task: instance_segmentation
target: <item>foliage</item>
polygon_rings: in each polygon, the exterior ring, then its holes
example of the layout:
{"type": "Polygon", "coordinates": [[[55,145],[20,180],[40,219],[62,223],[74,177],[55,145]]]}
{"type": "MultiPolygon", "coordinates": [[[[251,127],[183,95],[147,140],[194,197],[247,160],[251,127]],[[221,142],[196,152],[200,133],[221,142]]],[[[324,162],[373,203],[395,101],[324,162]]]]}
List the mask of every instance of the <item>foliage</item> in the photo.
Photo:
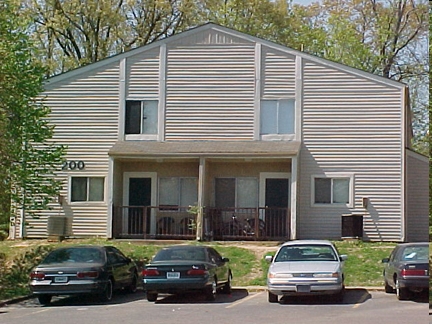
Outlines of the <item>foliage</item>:
{"type": "Polygon", "coordinates": [[[36,216],[36,211],[48,209],[48,204],[56,197],[61,184],[54,178],[54,170],[60,166],[64,149],[51,141],[54,129],[49,123],[47,117],[51,110],[40,101],[36,99],[42,91],[42,85],[44,73],[43,67],[35,61],[32,45],[29,41],[27,31],[27,21],[20,16],[19,12],[20,8],[13,0],[6,0],[0,4],[0,56],[2,60],[0,67],[0,129],[2,133],[0,144],[0,188],[2,193],[0,201],[1,224],[8,224],[12,204],[12,215],[19,209],[36,216]]]}
{"type": "Polygon", "coordinates": [[[31,269],[35,266],[52,250],[52,246],[42,245],[34,248],[22,254],[15,257],[11,263],[7,264],[6,254],[0,254],[0,300],[16,296],[25,295],[29,293],[29,290],[27,285],[31,269]]]}

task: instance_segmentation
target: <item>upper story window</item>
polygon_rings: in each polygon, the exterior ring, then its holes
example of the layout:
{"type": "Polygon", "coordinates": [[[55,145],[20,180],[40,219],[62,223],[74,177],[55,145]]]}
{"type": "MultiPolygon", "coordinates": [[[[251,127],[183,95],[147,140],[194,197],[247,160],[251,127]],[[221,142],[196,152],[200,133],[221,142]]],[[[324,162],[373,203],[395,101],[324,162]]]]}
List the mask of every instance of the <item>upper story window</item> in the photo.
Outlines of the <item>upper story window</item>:
{"type": "Polygon", "coordinates": [[[71,202],[104,202],[104,177],[71,177],[71,202]]]}
{"type": "Polygon", "coordinates": [[[352,205],[352,182],[353,180],[351,176],[341,175],[334,175],[330,176],[313,176],[313,204],[326,205],[339,205],[348,206],[352,205]]]}
{"type": "Polygon", "coordinates": [[[295,99],[281,99],[279,100],[261,100],[260,119],[260,133],[263,139],[274,137],[279,138],[286,135],[291,135],[295,133],[295,99]]]}
{"type": "Polygon", "coordinates": [[[125,124],[125,135],[158,135],[158,100],[145,100],[143,101],[131,100],[126,101],[125,124]]]}

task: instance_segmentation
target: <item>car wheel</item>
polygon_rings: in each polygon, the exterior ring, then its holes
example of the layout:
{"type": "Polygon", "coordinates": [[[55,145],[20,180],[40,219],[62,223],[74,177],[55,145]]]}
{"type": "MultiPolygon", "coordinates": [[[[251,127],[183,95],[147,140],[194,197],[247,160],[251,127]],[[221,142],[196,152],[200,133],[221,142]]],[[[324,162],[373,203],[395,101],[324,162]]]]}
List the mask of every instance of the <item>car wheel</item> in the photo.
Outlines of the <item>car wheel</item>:
{"type": "Polygon", "coordinates": [[[399,287],[399,284],[397,280],[396,282],[396,294],[398,299],[401,300],[405,300],[409,299],[409,292],[407,288],[403,288],[399,287]]]}
{"type": "Polygon", "coordinates": [[[207,287],[206,286],[205,292],[206,300],[209,301],[213,301],[216,299],[217,287],[217,283],[214,277],[211,283],[212,284],[207,287]]]}
{"type": "Polygon", "coordinates": [[[226,283],[224,284],[223,289],[222,288],[223,293],[228,294],[232,293],[231,292],[232,287],[231,278],[232,277],[231,272],[228,277],[228,279],[226,283]]]}
{"type": "Polygon", "coordinates": [[[133,293],[135,293],[137,290],[138,278],[136,273],[135,272],[132,278],[131,284],[126,288],[128,292],[133,293]]]}
{"type": "Polygon", "coordinates": [[[393,287],[391,287],[388,283],[386,279],[384,284],[385,292],[388,293],[394,293],[394,291],[393,287]]]}
{"type": "Polygon", "coordinates": [[[274,294],[269,291],[268,292],[268,301],[271,303],[277,303],[278,301],[278,295],[274,294]]]}
{"type": "Polygon", "coordinates": [[[100,300],[103,302],[107,302],[112,300],[113,292],[113,284],[111,279],[109,279],[105,287],[105,288],[100,295],[100,300]]]}
{"type": "Polygon", "coordinates": [[[37,297],[40,304],[42,305],[46,305],[50,303],[52,298],[52,296],[50,295],[41,295],[37,297]]]}
{"type": "Polygon", "coordinates": [[[147,300],[150,302],[155,302],[157,300],[158,294],[157,292],[147,292],[147,300]]]}

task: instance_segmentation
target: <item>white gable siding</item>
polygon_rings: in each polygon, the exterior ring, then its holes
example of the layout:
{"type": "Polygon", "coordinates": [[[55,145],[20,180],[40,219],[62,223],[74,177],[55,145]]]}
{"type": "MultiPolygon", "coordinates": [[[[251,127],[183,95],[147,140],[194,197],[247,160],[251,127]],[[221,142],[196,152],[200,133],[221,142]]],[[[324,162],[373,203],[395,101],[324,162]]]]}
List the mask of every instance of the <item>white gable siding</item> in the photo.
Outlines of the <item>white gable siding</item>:
{"type": "Polygon", "coordinates": [[[263,82],[262,97],[265,98],[295,97],[295,57],[293,56],[264,47],[263,50],[263,58],[264,62],[263,67],[263,77],[262,84],[263,82]]]}
{"type": "Polygon", "coordinates": [[[68,195],[71,176],[105,176],[105,189],[108,182],[108,151],[116,141],[118,136],[119,78],[119,67],[117,63],[78,76],[46,87],[46,105],[52,108],[51,119],[52,123],[56,125],[54,139],[59,144],[68,146],[66,160],[71,161],[76,161],[80,160],[86,162],[84,171],[76,170],[59,172],[59,178],[64,181],[62,194],[67,200],[61,209],[58,204],[53,205],[53,210],[44,212],[39,219],[28,218],[27,237],[42,237],[46,235],[47,216],[66,216],[72,218],[72,235],[76,236],[87,235],[93,235],[106,236],[107,226],[107,202],[95,203],[70,203],[68,195]]]}
{"type": "Polygon", "coordinates": [[[331,68],[306,61],[304,65],[303,145],[301,152],[300,198],[299,233],[300,237],[341,238],[341,214],[359,213],[364,215],[364,238],[371,240],[399,240],[403,238],[402,217],[402,131],[401,90],[393,88],[331,68]],[[354,185],[355,205],[349,209],[345,207],[334,208],[311,207],[311,175],[322,174],[326,172],[342,172],[354,174],[354,185]],[[361,206],[362,197],[369,197],[369,205],[367,211],[361,206]]]}
{"type": "Polygon", "coordinates": [[[155,48],[147,52],[127,58],[127,83],[126,87],[127,91],[127,98],[150,99],[156,99],[159,93],[159,48],[155,48]]]}
{"type": "Polygon", "coordinates": [[[169,48],[167,56],[166,105],[166,115],[165,136],[166,140],[253,140],[254,110],[255,66],[254,59],[255,47],[251,45],[228,46],[224,45],[205,45],[169,48]]]}
{"type": "Polygon", "coordinates": [[[406,192],[407,197],[406,212],[407,241],[428,241],[429,216],[429,206],[428,202],[429,192],[429,177],[424,176],[429,173],[429,163],[428,158],[407,150],[407,163],[406,167],[407,171],[406,183],[407,187],[406,192]]]}

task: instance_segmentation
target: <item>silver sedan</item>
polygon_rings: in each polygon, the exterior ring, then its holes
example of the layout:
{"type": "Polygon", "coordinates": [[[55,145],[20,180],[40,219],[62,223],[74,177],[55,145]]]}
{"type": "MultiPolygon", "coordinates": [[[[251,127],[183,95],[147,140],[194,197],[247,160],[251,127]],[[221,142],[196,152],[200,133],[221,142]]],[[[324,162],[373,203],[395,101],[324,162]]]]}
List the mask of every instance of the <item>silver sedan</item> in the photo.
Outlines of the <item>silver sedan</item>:
{"type": "Polygon", "coordinates": [[[348,257],[345,255],[340,255],[335,247],[330,241],[324,240],[297,240],[287,242],[281,245],[274,256],[266,256],[266,260],[271,262],[267,276],[268,296],[268,302],[278,302],[278,296],[301,295],[319,295],[330,294],[335,296],[337,300],[342,301],[345,289],[344,282],[344,262],[348,257]]]}

